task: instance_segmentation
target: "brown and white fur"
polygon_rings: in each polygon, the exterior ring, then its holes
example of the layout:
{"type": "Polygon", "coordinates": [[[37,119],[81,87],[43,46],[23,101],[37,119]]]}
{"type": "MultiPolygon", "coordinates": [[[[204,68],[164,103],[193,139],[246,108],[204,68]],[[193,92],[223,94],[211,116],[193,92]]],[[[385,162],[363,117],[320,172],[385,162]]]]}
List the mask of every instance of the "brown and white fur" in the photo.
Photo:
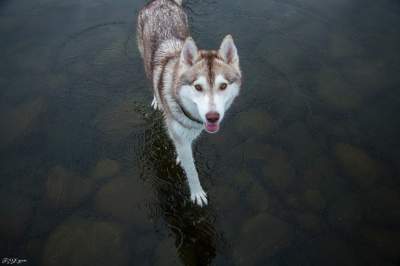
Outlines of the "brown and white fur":
{"type": "Polygon", "coordinates": [[[236,47],[231,36],[227,35],[223,40],[218,51],[210,50],[199,50],[189,33],[187,16],[181,6],[181,0],[154,0],[146,5],[140,12],[138,17],[137,32],[138,46],[144,63],[146,75],[153,81],[154,96],[152,106],[162,111],[165,118],[165,123],[169,136],[175,145],[177,156],[177,163],[180,163],[187,177],[192,201],[201,206],[208,204],[207,197],[200,183],[193,157],[192,148],[192,143],[204,129],[211,134],[217,132],[226,111],[239,93],[241,84],[241,73],[239,65],[239,59],[236,47]]]}

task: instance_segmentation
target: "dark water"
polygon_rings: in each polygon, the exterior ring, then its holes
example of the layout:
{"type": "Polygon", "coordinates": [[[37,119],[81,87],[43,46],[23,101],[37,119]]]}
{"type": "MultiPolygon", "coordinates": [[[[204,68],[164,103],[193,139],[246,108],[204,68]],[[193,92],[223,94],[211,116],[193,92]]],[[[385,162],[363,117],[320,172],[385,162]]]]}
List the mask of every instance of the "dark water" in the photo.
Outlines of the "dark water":
{"type": "Polygon", "coordinates": [[[216,49],[225,34],[232,33],[238,47],[244,78],[242,94],[233,106],[218,135],[204,135],[196,142],[195,155],[203,186],[208,193],[210,205],[202,210],[188,203],[188,192],[182,172],[174,163],[173,150],[162,128],[159,115],[150,109],[151,96],[135,41],[136,14],[145,1],[123,0],[18,1],[0,0],[0,247],[0,258],[15,258],[25,265],[193,265],[400,265],[400,159],[399,154],[400,114],[400,2],[393,0],[327,0],[262,0],[185,1],[185,7],[190,17],[193,36],[200,47],[216,49]]]}

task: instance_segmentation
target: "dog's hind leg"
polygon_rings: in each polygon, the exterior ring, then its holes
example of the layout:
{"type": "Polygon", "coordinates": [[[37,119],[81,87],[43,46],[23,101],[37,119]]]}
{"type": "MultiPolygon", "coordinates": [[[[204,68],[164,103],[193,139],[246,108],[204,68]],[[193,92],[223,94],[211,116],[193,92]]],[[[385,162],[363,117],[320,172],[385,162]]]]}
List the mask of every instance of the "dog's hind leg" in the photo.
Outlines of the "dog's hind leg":
{"type": "Polygon", "coordinates": [[[151,105],[153,108],[155,110],[159,109],[156,97],[154,94],[153,99],[151,105]]]}

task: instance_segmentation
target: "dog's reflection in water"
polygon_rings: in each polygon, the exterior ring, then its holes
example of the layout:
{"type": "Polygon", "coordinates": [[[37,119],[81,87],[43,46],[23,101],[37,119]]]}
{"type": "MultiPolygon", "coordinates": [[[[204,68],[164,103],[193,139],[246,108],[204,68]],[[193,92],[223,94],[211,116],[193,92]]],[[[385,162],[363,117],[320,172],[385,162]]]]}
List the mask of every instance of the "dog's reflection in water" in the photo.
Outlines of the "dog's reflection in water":
{"type": "Polygon", "coordinates": [[[201,208],[191,202],[185,176],[180,166],[176,164],[174,148],[167,135],[164,128],[161,114],[157,112],[146,115],[150,125],[145,129],[143,134],[140,139],[141,144],[138,153],[139,161],[141,168],[142,178],[147,182],[151,183],[157,195],[156,215],[161,215],[165,220],[168,226],[176,237],[176,246],[178,254],[184,265],[210,265],[212,260],[216,254],[216,247],[217,235],[214,227],[215,217],[210,206],[201,208]]]}

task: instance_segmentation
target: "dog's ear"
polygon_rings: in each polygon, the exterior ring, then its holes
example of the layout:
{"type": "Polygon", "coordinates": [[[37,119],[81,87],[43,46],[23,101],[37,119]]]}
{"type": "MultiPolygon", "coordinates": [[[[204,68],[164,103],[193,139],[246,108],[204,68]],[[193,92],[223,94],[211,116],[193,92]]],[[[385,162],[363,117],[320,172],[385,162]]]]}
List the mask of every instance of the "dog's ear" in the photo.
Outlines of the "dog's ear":
{"type": "Polygon", "coordinates": [[[189,66],[192,66],[197,58],[198,56],[198,49],[194,41],[191,37],[187,37],[185,41],[182,49],[181,52],[180,60],[182,64],[189,66]]]}
{"type": "Polygon", "coordinates": [[[228,64],[234,65],[234,66],[238,68],[239,66],[239,58],[237,52],[237,50],[232,37],[231,35],[226,35],[228,36],[225,36],[222,42],[218,52],[219,56],[228,64]]]}

